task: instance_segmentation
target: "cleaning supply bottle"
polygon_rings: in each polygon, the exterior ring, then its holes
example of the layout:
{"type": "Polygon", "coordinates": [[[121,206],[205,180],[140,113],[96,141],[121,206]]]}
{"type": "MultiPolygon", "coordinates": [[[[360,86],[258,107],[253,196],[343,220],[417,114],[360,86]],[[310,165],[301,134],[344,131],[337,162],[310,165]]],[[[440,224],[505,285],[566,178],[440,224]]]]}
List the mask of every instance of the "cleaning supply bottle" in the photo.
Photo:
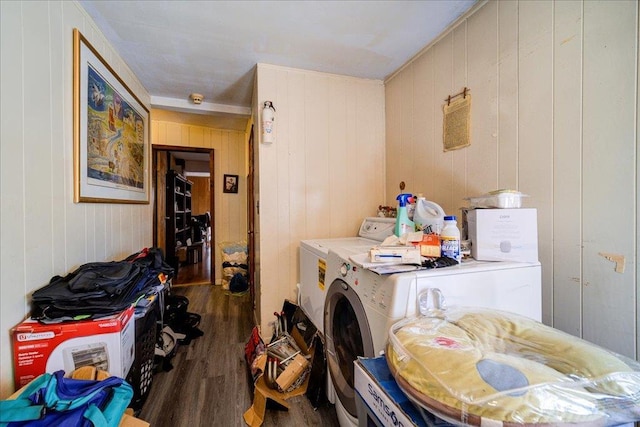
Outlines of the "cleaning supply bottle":
{"type": "Polygon", "coordinates": [[[412,194],[404,193],[397,196],[398,203],[398,207],[395,226],[394,233],[397,237],[399,237],[408,232],[413,232],[415,228],[414,222],[409,219],[407,211],[407,204],[411,202],[412,194]]]}
{"type": "Polygon", "coordinates": [[[456,216],[444,216],[444,226],[440,234],[441,246],[441,256],[455,259],[459,263],[461,262],[460,243],[460,231],[457,226],[457,220],[456,216]]]}
{"type": "Polygon", "coordinates": [[[444,221],[445,211],[437,204],[427,200],[420,194],[418,194],[413,219],[416,231],[422,231],[426,234],[440,234],[444,225],[444,221]]]}

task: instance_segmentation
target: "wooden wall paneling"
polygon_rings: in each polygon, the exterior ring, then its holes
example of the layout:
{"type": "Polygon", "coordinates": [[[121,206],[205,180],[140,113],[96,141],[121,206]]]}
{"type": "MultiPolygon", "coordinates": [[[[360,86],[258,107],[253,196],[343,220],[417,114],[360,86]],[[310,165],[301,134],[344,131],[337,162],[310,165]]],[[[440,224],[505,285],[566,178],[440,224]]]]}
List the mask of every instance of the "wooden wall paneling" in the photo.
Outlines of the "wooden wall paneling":
{"type": "Polygon", "coordinates": [[[308,232],[314,237],[329,237],[332,233],[325,223],[330,217],[330,207],[327,201],[331,199],[331,192],[327,186],[330,171],[329,146],[329,106],[328,93],[330,86],[324,76],[314,73],[310,73],[305,76],[305,125],[307,145],[306,150],[308,168],[307,173],[307,209],[311,216],[307,219],[308,232]]]}
{"type": "Polygon", "coordinates": [[[430,119],[433,113],[433,88],[430,83],[432,79],[428,77],[432,74],[432,68],[427,55],[423,55],[412,64],[413,72],[414,99],[413,102],[412,127],[414,134],[414,144],[413,155],[415,158],[416,167],[415,172],[415,192],[423,194],[429,201],[431,197],[430,188],[434,185],[431,178],[433,171],[433,134],[432,127],[433,123],[430,119]]]}
{"type": "Polygon", "coordinates": [[[451,190],[453,171],[453,161],[452,152],[443,152],[443,106],[448,96],[454,94],[453,80],[453,35],[451,31],[433,46],[434,76],[433,84],[434,88],[434,97],[432,101],[434,105],[434,140],[435,144],[434,157],[434,169],[435,173],[434,180],[439,184],[434,190],[432,200],[441,205],[445,212],[451,213],[453,208],[451,190]]]}
{"type": "Polygon", "coordinates": [[[222,274],[222,257],[218,243],[227,240],[227,234],[223,224],[223,207],[222,202],[224,194],[222,190],[223,182],[223,164],[222,160],[224,153],[221,142],[222,134],[221,130],[210,130],[211,140],[211,148],[215,150],[214,163],[214,174],[211,178],[213,181],[213,192],[212,197],[214,197],[215,210],[211,213],[212,217],[212,233],[215,234],[215,241],[212,241],[212,250],[214,251],[215,273],[215,278],[211,278],[217,284],[221,284],[222,274]]]}
{"type": "MultiPolygon", "coordinates": [[[[258,169],[260,200],[259,231],[260,257],[259,282],[264,291],[260,293],[260,321],[264,335],[268,334],[273,319],[270,313],[280,308],[284,298],[295,298],[299,240],[298,236],[303,233],[305,238],[317,238],[344,235],[342,230],[349,230],[348,234],[353,235],[363,216],[352,218],[350,212],[370,212],[372,201],[378,201],[383,191],[383,177],[376,178],[374,170],[378,166],[382,171],[384,146],[383,123],[383,88],[379,81],[370,83],[364,80],[258,64],[258,82],[257,105],[268,99],[273,101],[282,127],[276,128],[276,142],[269,144],[260,143],[258,169]],[[331,194],[343,190],[361,193],[364,188],[368,194],[352,211],[336,205],[344,202],[343,195],[331,194]],[[354,99],[345,99],[346,106],[335,110],[336,98],[352,94],[354,99]],[[300,186],[294,179],[304,182],[305,190],[302,196],[292,190],[300,186]],[[331,217],[333,211],[341,211],[342,223],[337,223],[331,217]],[[368,148],[365,153],[357,153],[357,159],[350,159],[348,153],[359,151],[360,147],[368,148]],[[350,183],[331,181],[336,177],[345,180],[349,175],[357,178],[350,183]],[[352,134],[362,141],[358,149],[352,148],[356,143],[347,137],[352,134]],[[306,198],[304,204],[294,203],[296,197],[306,198]],[[292,225],[300,221],[305,229],[292,225]],[[353,113],[354,121],[347,119],[353,113]],[[304,169],[297,165],[304,162],[304,169]],[[370,108],[360,108],[364,104],[370,108]]],[[[355,196],[348,201],[354,203],[355,196]]]]}
{"type": "MultiPolygon", "coordinates": [[[[635,220],[636,238],[635,258],[636,260],[635,268],[636,282],[636,289],[635,293],[636,299],[636,324],[635,328],[636,334],[636,359],[640,359],[640,266],[640,197],[637,196],[640,191],[640,155],[637,154],[640,153],[640,43],[636,43],[636,50],[636,108],[635,146],[636,158],[636,182],[635,186],[636,200],[635,208],[636,216],[635,220]]],[[[636,41],[640,38],[640,10],[636,9],[636,14],[639,18],[639,21],[636,28],[636,41]]]]}
{"type": "Polygon", "coordinates": [[[210,190],[209,186],[210,180],[208,177],[194,176],[189,176],[188,179],[193,182],[192,189],[192,211],[193,215],[201,215],[210,211],[210,190]]]}
{"type": "MultiPolygon", "coordinates": [[[[276,144],[286,144],[288,141],[279,141],[276,130],[276,143],[264,144],[261,137],[256,142],[259,146],[259,185],[260,197],[258,201],[260,207],[257,219],[259,223],[260,265],[259,280],[260,306],[268,308],[260,313],[260,323],[263,335],[270,335],[273,316],[269,308],[277,308],[282,306],[277,281],[277,262],[280,251],[277,245],[277,219],[278,215],[277,184],[276,180],[278,163],[277,158],[278,154],[276,144]]],[[[258,82],[258,91],[256,97],[260,106],[257,122],[261,121],[261,110],[264,100],[271,100],[277,108],[286,108],[286,100],[277,98],[277,78],[278,70],[258,64],[257,76],[258,82]]]]}
{"type": "Polygon", "coordinates": [[[0,206],[0,242],[3,249],[0,253],[0,312],[0,346],[4,351],[0,352],[0,366],[2,367],[0,387],[1,397],[6,398],[14,391],[12,377],[13,356],[11,350],[10,329],[29,312],[26,295],[33,289],[33,285],[26,283],[25,234],[26,221],[16,221],[15,218],[25,218],[25,188],[23,164],[24,148],[24,113],[26,100],[23,95],[24,79],[23,52],[24,36],[21,9],[24,4],[16,2],[0,2],[0,71],[1,79],[0,116],[0,183],[2,187],[2,202],[0,206]],[[11,145],[5,141],[16,141],[11,145]]]}
{"type": "Polygon", "coordinates": [[[424,71],[418,71],[416,76],[420,76],[420,80],[425,80],[424,111],[421,116],[425,124],[426,145],[424,148],[427,161],[426,165],[426,182],[423,184],[426,191],[424,195],[426,199],[439,203],[436,199],[436,189],[441,185],[437,182],[436,153],[442,150],[441,140],[436,136],[441,129],[441,126],[435,118],[441,114],[441,102],[436,101],[438,92],[434,86],[435,64],[433,51],[429,50],[423,55],[425,64],[424,71]]]}
{"type": "Polygon", "coordinates": [[[554,2],[554,39],[553,43],[554,59],[553,139],[554,179],[553,202],[553,279],[552,310],[553,326],[576,336],[581,336],[582,274],[581,223],[578,219],[582,218],[582,170],[581,166],[582,136],[582,7],[582,1],[554,2]]]}
{"type": "Polygon", "coordinates": [[[189,141],[188,145],[192,147],[205,147],[204,140],[204,128],[200,126],[188,126],[187,128],[189,132],[189,141]]]}
{"type": "MultiPolygon", "coordinates": [[[[384,202],[385,198],[384,190],[385,186],[385,171],[384,104],[384,87],[380,81],[355,80],[351,85],[355,88],[356,98],[352,106],[356,121],[350,132],[344,137],[349,141],[355,141],[355,153],[346,159],[346,166],[350,171],[350,179],[358,183],[357,195],[354,215],[349,217],[351,225],[349,230],[351,235],[358,231],[364,217],[376,214],[378,206],[384,202]]],[[[349,127],[353,124],[348,122],[349,127]]]]}
{"type": "Polygon", "coordinates": [[[384,204],[391,206],[396,206],[395,199],[398,193],[397,183],[402,179],[400,178],[402,171],[400,149],[400,142],[402,129],[400,120],[402,113],[402,98],[400,88],[404,73],[396,76],[385,84],[385,103],[387,106],[385,113],[385,131],[386,135],[385,156],[385,161],[386,165],[385,172],[385,185],[386,199],[384,204]]]}
{"type": "Polygon", "coordinates": [[[350,101],[347,97],[347,88],[353,88],[344,79],[337,80],[328,86],[328,117],[327,126],[328,130],[327,141],[327,188],[333,190],[328,192],[328,206],[340,207],[340,209],[331,209],[327,211],[328,215],[325,219],[332,237],[342,237],[355,234],[349,230],[351,224],[344,218],[353,218],[349,213],[351,203],[356,203],[358,189],[346,183],[355,184],[359,182],[357,178],[349,181],[348,177],[353,168],[347,167],[336,167],[342,159],[349,159],[356,141],[345,139],[347,124],[346,119],[347,106],[350,101]]]}
{"type": "MultiPolygon", "coordinates": [[[[241,199],[243,195],[242,191],[239,187],[238,193],[232,194],[227,194],[229,214],[227,218],[229,222],[229,234],[231,239],[236,241],[246,238],[240,230],[246,230],[246,224],[242,223],[241,218],[243,212],[241,199]]],[[[227,150],[229,154],[227,166],[227,172],[238,176],[239,183],[243,183],[244,177],[240,168],[241,162],[238,158],[240,147],[234,135],[227,134],[227,150]]]]}
{"type": "MultiPolygon", "coordinates": [[[[73,184],[65,180],[66,174],[55,171],[69,171],[72,160],[65,158],[65,146],[71,145],[71,138],[67,137],[67,132],[70,128],[69,121],[69,116],[65,115],[65,98],[69,93],[65,84],[51,84],[51,102],[52,109],[51,130],[51,142],[52,146],[50,162],[51,163],[50,190],[51,203],[52,245],[50,249],[52,260],[52,272],[65,272],[65,219],[66,203],[60,201],[72,200],[73,184]]],[[[69,34],[64,23],[63,4],[57,4],[51,3],[49,8],[50,18],[49,24],[50,28],[51,45],[57,45],[61,46],[69,43],[69,34]]],[[[63,82],[67,80],[65,71],[71,62],[66,62],[66,55],[49,55],[51,65],[50,70],[50,78],[52,82],[63,82]]],[[[104,210],[101,210],[102,216],[98,224],[104,227],[104,210]]],[[[104,245],[102,245],[99,259],[105,259],[104,245]]],[[[10,37],[15,42],[15,34],[10,37]]],[[[5,110],[1,108],[3,116],[5,110]]],[[[9,66],[15,67],[16,63],[9,66]]],[[[1,92],[5,93],[3,88],[1,92]]]]}
{"type": "Polygon", "coordinates": [[[182,124],[181,126],[180,124],[180,146],[186,146],[186,147],[190,146],[190,126],[182,124]]]}
{"type": "Polygon", "coordinates": [[[414,67],[408,67],[401,81],[401,95],[404,107],[400,118],[400,126],[401,132],[399,142],[399,151],[401,166],[402,164],[400,180],[395,183],[395,189],[396,195],[400,193],[412,193],[418,191],[418,185],[415,172],[416,166],[414,156],[414,137],[413,120],[415,100],[414,85],[414,67]],[[405,190],[401,191],[399,187],[399,181],[404,181],[406,185],[405,190]]]}
{"type": "MultiPolygon", "coordinates": [[[[287,103],[283,107],[286,120],[283,124],[286,128],[286,136],[292,143],[289,147],[289,189],[290,193],[299,197],[291,197],[289,201],[290,209],[295,216],[290,223],[291,246],[295,248],[289,253],[292,260],[291,274],[295,276],[294,281],[297,285],[296,278],[300,277],[299,272],[299,240],[317,237],[307,235],[307,222],[309,215],[306,208],[307,204],[306,199],[306,142],[305,138],[304,85],[305,79],[302,73],[290,72],[287,76],[287,103]]],[[[280,112],[278,108],[278,117],[282,117],[280,112]]],[[[254,139],[255,146],[258,139],[254,139]]],[[[256,128],[261,127],[257,123],[256,128]]]]}
{"type": "MultiPolygon", "coordinates": [[[[452,30],[452,58],[453,62],[452,67],[452,80],[453,94],[457,93],[468,86],[468,73],[469,65],[467,55],[468,33],[468,26],[466,20],[452,30]]],[[[447,213],[456,216],[460,221],[460,215],[459,208],[463,205],[464,199],[467,195],[467,172],[469,167],[471,151],[468,146],[467,148],[459,149],[452,152],[452,179],[451,196],[447,213]]],[[[488,34],[484,34],[482,38],[490,38],[488,34]]],[[[474,112],[472,112],[472,124],[474,112]]]]}
{"type": "Polygon", "coordinates": [[[543,266],[542,273],[542,288],[543,323],[552,324],[552,296],[553,260],[552,256],[553,228],[552,220],[553,204],[553,108],[553,41],[552,37],[553,9],[553,2],[519,2],[519,114],[518,125],[519,143],[518,148],[519,190],[531,196],[530,207],[537,207],[538,229],[538,243],[539,259],[543,266]]]}
{"type": "Polygon", "coordinates": [[[498,63],[497,72],[498,96],[497,105],[498,109],[497,126],[497,153],[498,165],[497,188],[518,189],[518,99],[519,95],[518,88],[518,20],[519,2],[497,2],[498,14],[498,63]]]}
{"type": "Polygon", "coordinates": [[[166,123],[153,120],[153,112],[151,112],[150,134],[152,138],[152,144],[157,145],[168,145],[166,141],[166,123]]]}
{"type": "Polygon", "coordinates": [[[638,137],[635,133],[637,98],[628,95],[637,82],[636,71],[638,46],[637,2],[584,2],[584,88],[583,151],[584,207],[583,213],[584,277],[584,338],[631,357],[635,357],[637,337],[634,325],[636,303],[637,272],[633,263],[635,246],[634,237],[629,227],[637,221],[636,206],[637,188],[635,194],[617,184],[621,182],[633,182],[636,172],[635,147],[628,142],[638,137]],[[620,254],[627,260],[624,273],[615,273],[613,264],[598,254],[602,252],[620,254]]]}
{"type": "MultiPolygon", "coordinates": [[[[457,198],[455,202],[462,203],[464,197],[482,194],[488,191],[497,189],[498,153],[497,134],[497,101],[498,83],[497,79],[498,53],[497,45],[498,39],[498,2],[490,2],[467,20],[468,60],[468,85],[471,89],[472,102],[471,123],[471,146],[465,149],[467,153],[468,158],[466,171],[470,179],[466,194],[456,194],[457,198]]],[[[456,92],[460,90],[460,84],[456,84],[456,92]]]]}
{"type": "MultiPolygon", "coordinates": [[[[62,240],[65,244],[64,250],[65,258],[64,269],[57,272],[63,274],[87,261],[84,240],[78,243],[78,236],[85,237],[82,233],[85,229],[86,208],[87,204],[73,204],[74,190],[74,170],[69,165],[73,164],[73,136],[71,118],[73,114],[73,106],[70,97],[62,97],[64,104],[62,108],[64,116],[61,120],[66,121],[65,134],[67,142],[64,146],[65,167],[61,169],[65,182],[65,189],[68,193],[63,202],[65,211],[64,220],[64,236],[62,240]]],[[[60,46],[52,46],[52,51],[59,49],[63,52],[65,67],[63,72],[66,77],[58,84],[62,85],[65,94],[72,94],[73,90],[72,85],[71,65],[73,60],[73,52],[70,32],[74,27],[79,29],[87,37],[92,36],[90,40],[93,45],[97,40],[92,35],[93,31],[90,21],[76,3],[62,2],[62,10],[64,34],[60,46]]],[[[100,53],[105,53],[103,49],[100,53]]],[[[107,250],[112,249],[108,246],[107,250]]]]}
{"type": "MultiPolygon", "coordinates": [[[[335,183],[340,194],[341,199],[336,206],[343,206],[345,214],[343,220],[338,222],[335,232],[340,236],[354,235],[360,224],[354,224],[358,218],[375,215],[378,205],[385,203],[384,194],[374,194],[370,191],[361,191],[363,184],[363,178],[361,169],[357,167],[361,153],[369,153],[374,150],[375,140],[370,136],[369,129],[362,124],[381,119],[376,116],[376,106],[369,104],[367,99],[363,99],[367,91],[367,84],[354,83],[342,84],[344,94],[336,94],[335,86],[332,90],[344,103],[344,108],[335,109],[335,102],[332,108],[334,116],[338,116],[341,123],[342,131],[339,135],[344,142],[342,151],[339,144],[331,144],[330,159],[339,159],[344,157],[347,167],[343,168],[344,176],[344,181],[335,183]],[[358,182],[358,187],[355,191],[351,191],[346,183],[358,182]]],[[[383,176],[379,182],[384,182],[384,168],[377,164],[371,163],[368,175],[373,183],[377,177],[383,176]]],[[[332,225],[339,219],[339,209],[332,209],[332,225]]],[[[332,171],[341,168],[332,167],[332,171]]]]}
{"type": "Polygon", "coordinates": [[[86,230],[94,230],[90,238],[88,234],[81,242],[85,245],[85,249],[86,253],[85,256],[87,260],[96,260],[96,245],[98,240],[105,238],[105,235],[100,235],[96,227],[97,225],[96,219],[97,211],[99,210],[96,204],[90,204],[85,207],[86,230]]]}
{"type": "Polygon", "coordinates": [[[290,136],[290,130],[288,116],[290,111],[289,104],[290,94],[289,81],[290,75],[289,71],[277,72],[275,84],[276,98],[285,100],[284,107],[281,112],[275,105],[277,116],[282,118],[276,126],[275,142],[277,153],[277,173],[273,178],[277,186],[278,201],[277,206],[278,213],[277,224],[277,245],[281,252],[278,258],[278,264],[276,283],[280,307],[285,298],[295,298],[296,269],[294,265],[296,252],[293,248],[297,247],[297,242],[293,242],[290,227],[291,222],[295,221],[296,213],[291,211],[291,199],[297,195],[291,193],[290,188],[292,177],[290,150],[296,143],[290,136]]]}
{"type": "Polygon", "coordinates": [[[204,128],[202,142],[202,147],[208,148],[212,148],[212,139],[211,132],[212,134],[212,129],[208,128],[204,128]]]}
{"type": "MultiPolygon", "coordinates": [[[[94,213],[95,216],[94,220],[94,258],[92,259],[104,260],[108,257],[106,245],[107,233],[107,210],[105,205],[97,206],[94,213]]],[[[59,271],[58,269],[53,271],[59,271]]]]}
{"type": "Polygon", "coordinates": [[[182,127],[180,124],[167,122],[166,125],[166,145],[174,145],[181,146],[185,145],[183,142],[182,127]]]}
{"type": "Polygon", "coordinates": [[[20,180],[24,182],[24,192],[28,195],[24,200],[24,215],[25,227],[24,240],[26,260],[41,260],[26,269],[25,280],[29,287],[37,288],[47,284],[40,281],[42,277],[52,276],[52,268],[51,250],[52,244],[52,225],[50,220],[41,221],[42,212],[50,212],[53,203],[50,184],[53,172],[51,162],[52,142],[51,127],[51,80],[47,77],[51,66],[49,61],[43,64],[43,58],[49,58],[49,43],[50,33],[48,8],[42,8],[36,3],[23,3],[23,12],[31,17],[26,26],[34,31],[24,31],[23,50],[23,80],[29,84],[23,85],[23,97],[33,103],[29,109],[29,114],[24,114],[24,145],[22,155],[12,161],[24,164],[23,177],[14,176],[7,182],[11,185],[19,185],[20,180]]]}
{"type": "Polygon", "coordinates": [[[228,174],[232,172],[228,169],[229,157],[229,147],[228,134],[221,132],[220,137],[220,153],[219,157],[221,162],[220,179],[218,186],[221,195],[220,204],[216,205],[217,214],[220,219],[221,235],[220,234],[221,241],[229,241],[231,237],[230,234],[228,223],[223,222],[223,218],[230,218],[230,212],[229,207],[231,194],[222,192],[224,184],[223,180],[224,178],[224,174],[228,174]]]}

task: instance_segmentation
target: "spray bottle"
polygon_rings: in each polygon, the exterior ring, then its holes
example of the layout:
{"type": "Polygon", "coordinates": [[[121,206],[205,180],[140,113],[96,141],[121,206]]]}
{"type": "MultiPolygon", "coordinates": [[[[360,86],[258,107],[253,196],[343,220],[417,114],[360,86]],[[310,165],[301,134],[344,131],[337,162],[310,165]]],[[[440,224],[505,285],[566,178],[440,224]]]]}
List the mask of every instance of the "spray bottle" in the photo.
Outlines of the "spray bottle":
{"type": "Polygon", "coordinates": [[[413,232],[415,228],[414,222],[409,219],[407,211],[407,204],[411,202],[412,194],[404,193],[397,196],[398,203],[398,207],[395,227],[394,234],[399,237],[408,232],[413,232]]]}

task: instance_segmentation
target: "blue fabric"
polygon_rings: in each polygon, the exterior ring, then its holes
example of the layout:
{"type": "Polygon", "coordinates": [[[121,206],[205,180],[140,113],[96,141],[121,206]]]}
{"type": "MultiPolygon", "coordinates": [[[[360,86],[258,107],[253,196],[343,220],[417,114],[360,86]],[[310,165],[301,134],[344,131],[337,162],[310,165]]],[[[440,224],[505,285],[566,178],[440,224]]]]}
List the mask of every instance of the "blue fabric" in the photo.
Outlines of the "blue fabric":
{"type": "Polygon", "coordinates": [[[102,381],[73,379],[64,377],[64,371],[58,371],[53,374],[45,374],[35,379],[21,394],[16,400],[0,401],[0,426],[15,427],[41,427],[50,426],[73,427],[117,427],[124,412],[131,400],[133,393],[131,386],[122,379],[117,377],[110,377],[102,381]]]}

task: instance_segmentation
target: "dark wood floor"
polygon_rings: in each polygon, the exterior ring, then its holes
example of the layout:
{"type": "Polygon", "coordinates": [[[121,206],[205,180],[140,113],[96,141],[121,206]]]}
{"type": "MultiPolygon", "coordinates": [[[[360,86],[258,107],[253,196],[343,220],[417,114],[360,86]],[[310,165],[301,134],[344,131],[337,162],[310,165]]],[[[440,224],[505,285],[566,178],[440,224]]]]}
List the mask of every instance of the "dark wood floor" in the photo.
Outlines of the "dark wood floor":
{"type": "MultiPolygon", "coordinates": [[[[174,286],[173,293],[186,296],[190,302],[188,310],[202,315],[199,327],[205,335],[196,339],[188,345],[180,346],[172,362],[174,367],[171,371],[155,373],[149,396],[138,416],[155,427],[204,426],[244,426],[243,414],[251,405],[251,388],[248,381],[246,365],[244,359],[244,347],[253,326],[251,301],[248,294],[240,296],[233,295],[214,285],[193,285],[189,286],[174,286]]],[[[333,405],[315,410],[304,395],[288,400],[291,405],[290,411],[267,410],[263,426],[339,426],[333,405]]]]}
{"type": "Polygon", "coordinates": [[[211,260],[211,247],[209,246],[203,245],[202,253],[202,261],[192,264],[182,264],[178,269],[178,276],[174,280],[174,284],[178,285],[185,284],[209,284],[216,280],[212,277],[211,260]]]}

